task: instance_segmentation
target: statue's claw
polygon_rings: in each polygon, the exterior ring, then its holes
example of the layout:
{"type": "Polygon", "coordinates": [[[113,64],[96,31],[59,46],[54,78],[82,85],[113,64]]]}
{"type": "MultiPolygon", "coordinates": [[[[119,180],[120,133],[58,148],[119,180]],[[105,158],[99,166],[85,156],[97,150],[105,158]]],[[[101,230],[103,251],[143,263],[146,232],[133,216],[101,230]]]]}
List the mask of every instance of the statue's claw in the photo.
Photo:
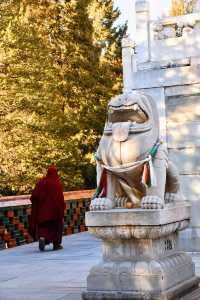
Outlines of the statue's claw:
{"type": "Polygon", "coordinates": [[[157,196],[146,196],[142,198],[141,204],[141,208],[146,209],[160,209],[164,208],[164,201],[162,201],[162,199],[157,196]]]}
{"type": "Polygon", "coordinates": [[[96,198],[92,200],[90,206],[90,210],[93,211],[103,210],[107,210],[111,209],[115,207],[114,201],[110,200],[112,199],[106,198],[96,198]]]}

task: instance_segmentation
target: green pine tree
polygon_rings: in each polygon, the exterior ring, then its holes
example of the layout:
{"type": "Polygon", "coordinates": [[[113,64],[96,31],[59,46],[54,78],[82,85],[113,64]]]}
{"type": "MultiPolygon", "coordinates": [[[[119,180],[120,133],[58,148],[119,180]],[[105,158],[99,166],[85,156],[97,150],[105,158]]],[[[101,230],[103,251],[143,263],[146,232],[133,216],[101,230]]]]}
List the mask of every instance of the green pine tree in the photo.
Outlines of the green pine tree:
{"type": "Polygon", "coordinates": [[[84,161],[86,165],[83,165],[82,172],[86,187],[95,187],[96,182],[95,175],[94,153],[96,150],[104,127],[106,115],[106,110],[107,104],[111,97],[122,92],[122,71],[121,48],[121,40],[127,28],[126,24],[121,26],[115,26],[115,22],[119,15],[118,9],[115,9],[112,0],[91,0],[89,7],[89,18],[93,27],[93,44],[100,50],[98,77],[90,95],[90,104],[87,108],[87,120],[85,124],[87,129],[85,153],[86,153],[84,161]]]}

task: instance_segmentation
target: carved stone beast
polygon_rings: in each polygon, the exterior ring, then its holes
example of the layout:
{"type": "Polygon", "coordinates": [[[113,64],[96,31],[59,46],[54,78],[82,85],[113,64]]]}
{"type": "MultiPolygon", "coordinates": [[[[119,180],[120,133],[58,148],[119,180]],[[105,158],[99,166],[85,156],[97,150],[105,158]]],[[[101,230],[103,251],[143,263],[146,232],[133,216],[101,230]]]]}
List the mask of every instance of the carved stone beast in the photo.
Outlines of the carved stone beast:
{"type": "Polygon", "coordinates": [[[153,100],[150,96],[140,92],[132,92],[120,95],[112,99],[108,105],[108,115],[103,134],[96,154],[97,164],[97,190],[90,207],[91,210],[99,210],[110,209],[116,207],[122,207],[126,205],[126,201],[131,201],[134,207],[141,207],[145,209],[151,209],[149,208],[159,209],[164,207],[166,197],[174,199],[179,190],[179,183],[178,174],[173,164],[168,161],[168,155],[166,146],[159,141],[159,125],[157,108],[153,100]]]}

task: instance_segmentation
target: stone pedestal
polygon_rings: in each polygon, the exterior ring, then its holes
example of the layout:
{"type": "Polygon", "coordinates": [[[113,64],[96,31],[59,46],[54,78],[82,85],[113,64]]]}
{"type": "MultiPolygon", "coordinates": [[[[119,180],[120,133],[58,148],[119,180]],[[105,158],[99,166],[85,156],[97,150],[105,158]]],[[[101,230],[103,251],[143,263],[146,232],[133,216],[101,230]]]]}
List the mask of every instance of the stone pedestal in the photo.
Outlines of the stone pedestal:
{"type": "Polygon", "coordinates": [[[87,279],[87,291],[83,293],[83,299],[91,300],[121,299],[175,299],[181,295],[198,287],[199,280],[195,275],[195,269],[191,257],[187,254],[176,249],[178,237],[178,232],[188,226],[190,217],[190,205],[186,202],[167,205],[164,209],[158,210],[126,209],[116,209],[104,211],[96,211],[88,212],[86,216],[86,225],[90,228],[88,230],[103,241],[103,260],[91,269],[87,279]]]}

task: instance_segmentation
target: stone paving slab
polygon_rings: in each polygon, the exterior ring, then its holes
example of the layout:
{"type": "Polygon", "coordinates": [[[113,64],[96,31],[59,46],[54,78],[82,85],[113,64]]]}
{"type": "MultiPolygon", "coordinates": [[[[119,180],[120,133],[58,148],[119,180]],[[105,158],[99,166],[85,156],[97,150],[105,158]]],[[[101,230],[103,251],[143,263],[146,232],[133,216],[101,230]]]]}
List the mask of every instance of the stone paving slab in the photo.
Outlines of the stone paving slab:
{"type": "MultiPolygon", "coordinates": [[[[34,243],[10,249],[0,251],[0,300],[80,300],[82,291],[86,290],[86,277],[91,267],[101,259],[101,242],[97,239],[86,232],[63,237],[63,243],[64,249],[60,251],[51,251],[50,247],[43,253],[39,252],[37,243],[34,243]]],[[[191,253],[195,263],[197,275],[200,275],[200,253],[191,253]]]]}

